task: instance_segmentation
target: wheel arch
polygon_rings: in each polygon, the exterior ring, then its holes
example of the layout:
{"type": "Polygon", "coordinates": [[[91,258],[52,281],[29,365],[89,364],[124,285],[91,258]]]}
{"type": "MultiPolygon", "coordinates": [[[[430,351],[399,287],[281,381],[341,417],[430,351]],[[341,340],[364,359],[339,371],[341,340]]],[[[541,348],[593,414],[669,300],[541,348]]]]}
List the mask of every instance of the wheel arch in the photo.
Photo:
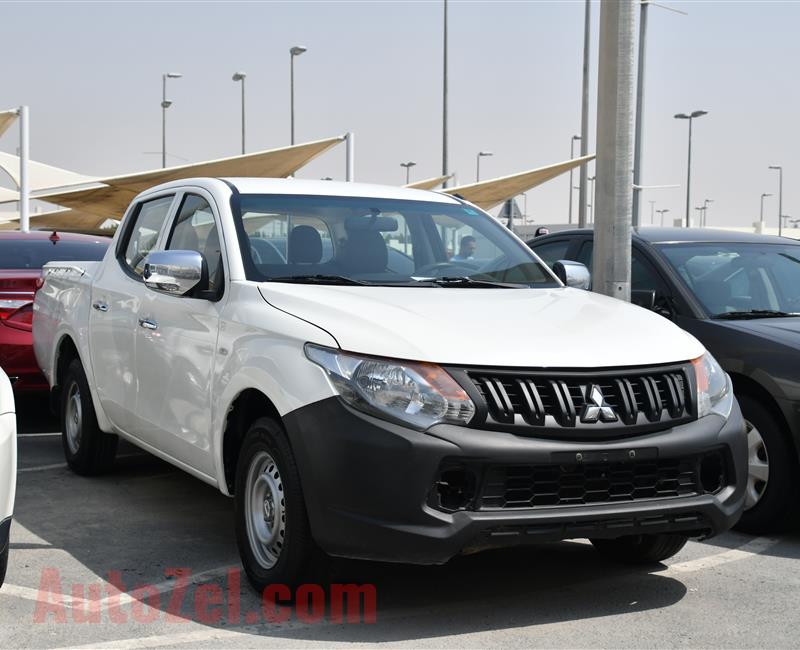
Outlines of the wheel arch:
{"type": "Polygon", "coordinates": [[[735,394],[746,394],[758,401],[768,409],[776,419],[780,427],[782,435],[784,436],[794,453],[795,460],[798,461],[798,446],[791,428],[787,419],[780,405],[769,390],[757,381],[743,374],[733,372],[729,372],[733,385],[735,394]]]}
{"type": "Polygon", "coordinates": [[[234,495],[236,467],[244,437],[250,425],[260,417],[271,417],[282,423],[280,414],[273,401],[261,390],[254,388],[248,388],[239,392],[228,406],[222,436],[221,450],[222,458],[223,487],[228,495],[234,495]]]}

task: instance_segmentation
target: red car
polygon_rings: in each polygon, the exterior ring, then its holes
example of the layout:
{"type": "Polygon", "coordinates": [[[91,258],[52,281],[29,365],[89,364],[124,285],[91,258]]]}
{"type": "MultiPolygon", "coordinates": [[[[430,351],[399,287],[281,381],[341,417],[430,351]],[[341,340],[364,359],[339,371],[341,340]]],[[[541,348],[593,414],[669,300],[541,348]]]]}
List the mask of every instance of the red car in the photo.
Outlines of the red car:
{"type": "Polygon", "coordinates": [[[0,366],[10,378],[15,392],[48,390],[48,385],[38,366],[33,353],[32,338],[33,299],[39,284],[42,266],[49,261],[90,261],[102,259],[110,242],[109,238],[78,234],[34,231],[25,233],[9,231],[0,233],[0,366]]]}

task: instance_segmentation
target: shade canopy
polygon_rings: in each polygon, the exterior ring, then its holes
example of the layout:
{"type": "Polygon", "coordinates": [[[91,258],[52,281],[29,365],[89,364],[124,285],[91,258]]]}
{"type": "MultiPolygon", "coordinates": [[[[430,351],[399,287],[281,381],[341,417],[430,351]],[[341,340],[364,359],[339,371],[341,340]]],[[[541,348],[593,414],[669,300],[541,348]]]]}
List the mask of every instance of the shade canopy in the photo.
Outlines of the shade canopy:
{"type": "Polygon", "coordinates": [[[405,188],[425,190],[431,190],[439,186],[453,175],[444,175],[418,181],[405,185],[405,188]]]}
{"type": "Polygon", "coordinates": [[[0,111],[0,136],[2,136],[5,132],[14,122],[17,119],[18,115],[17,109],[8,110],[0,111]]]}
{"type": "MultiPolygon", "coordinates": [[[[42,190],[71,185],[96,181],[94,177],[87,176],[60,168],[33,161],[28,161],[29,185],[31,191],[42,190]]],[[[0,168],[10,176],[14,183],[18,188],[20,183],[20,160],[18,156],[0,151],[0,168]]]]}
{"type": "MultiPolygon", "coordinates": [[[[68,232],[92,233],[112,235],[114,231],[113,221],[96,215],[68,209],[53,211],[45,213],[34,213],[30,215],[30,227],[34,230],[49,229],[68,232]]],[[[0,230],[16,230],[19,226],[19,215],[15,212],[0,212],[0,230]]]]}
{"type": "Polygon", "coordinates": [[[457,194],[486,211],[506,201],[593,159],[594,154],[511,175],[451,188],[447,188],[443,191],[450,194],[457,194]]]}
{"type": "MultiPolygon", "coordinates": [[[[221,177],[244,176],[267,177],[288,177],[318,156],[345,139],[338,137],[276,149],[232,157],[137,173],[104,178],[81,177],[89,181],[65,186],[62,182],[57,189],[44,189],[31,192],[31,198],[45,201],[80,212],[104,218],[120,218],[133,198],[142,191],[161,183],[195,177],[221,177]]],[[[16,200],[16,196],[3,200],[0,194],[0,202],[16,200]]]]}

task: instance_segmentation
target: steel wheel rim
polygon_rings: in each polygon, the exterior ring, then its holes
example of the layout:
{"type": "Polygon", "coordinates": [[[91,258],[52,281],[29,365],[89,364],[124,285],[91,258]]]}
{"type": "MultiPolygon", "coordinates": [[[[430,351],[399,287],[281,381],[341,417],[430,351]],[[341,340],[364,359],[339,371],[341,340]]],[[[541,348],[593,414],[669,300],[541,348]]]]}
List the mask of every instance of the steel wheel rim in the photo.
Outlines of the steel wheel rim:
{"type": "Polygon", "coordinates": [[[76,381],[70,385],[67,395],[65,418],[65,430],[67,443],[69,451],[73,454],[77,454],[80,446],[82,426],[82,409],[80,389],[76,381]]]}
{"type": "Polygon", "coordinates": [[[277,564],[284,544],[286,523],[286,507],[281,475],[277,465],[269,453],[261,451],[252,459],[247,475],[245,499],[245,517],[249,544],[258,563],[266,569],[271,569],[277,564]]]}
{"type": "Polygon", "coordinates": [[[748,448],[748,477],[746,491],[745,511],[754,508],[762,498],[768,484],[769,476],[769,459],[765,442],[757,428],[750,422],[746,420],[746,425],[748,448]]]}

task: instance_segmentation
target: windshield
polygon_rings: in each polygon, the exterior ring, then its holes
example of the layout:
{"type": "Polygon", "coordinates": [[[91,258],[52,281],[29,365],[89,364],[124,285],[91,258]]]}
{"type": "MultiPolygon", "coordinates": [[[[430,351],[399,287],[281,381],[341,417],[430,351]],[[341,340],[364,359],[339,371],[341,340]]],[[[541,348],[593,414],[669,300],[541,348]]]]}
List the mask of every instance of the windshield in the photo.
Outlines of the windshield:
{"type": "Polygon", "coordinates": [[[111,240],[103,238],[96,241],[58,241],[54,243],[48,240],[32,240],[12,239],[0,240],[0,269],[39,269],[49,262],[74,261],[101,261],[111,240]]]}
{"type": "Polygon", "coordinates": [[[751,315],[755,317],[800,313],[800,244],[731,243],[703,243],[699,244],[662,244],[657,246],[712,316],[725,318],[734,315],[751,315]]]}
{"type": "Polygon", "coordinates": [[[308,282],[332,284],[369,285],[493,287],[558,286],[556,282],[540,261],[491,217],[472,207],[464,204],[351,197],[264,195],[241,195],[238,227],[247,278],[256,281],[308,282]]]}

